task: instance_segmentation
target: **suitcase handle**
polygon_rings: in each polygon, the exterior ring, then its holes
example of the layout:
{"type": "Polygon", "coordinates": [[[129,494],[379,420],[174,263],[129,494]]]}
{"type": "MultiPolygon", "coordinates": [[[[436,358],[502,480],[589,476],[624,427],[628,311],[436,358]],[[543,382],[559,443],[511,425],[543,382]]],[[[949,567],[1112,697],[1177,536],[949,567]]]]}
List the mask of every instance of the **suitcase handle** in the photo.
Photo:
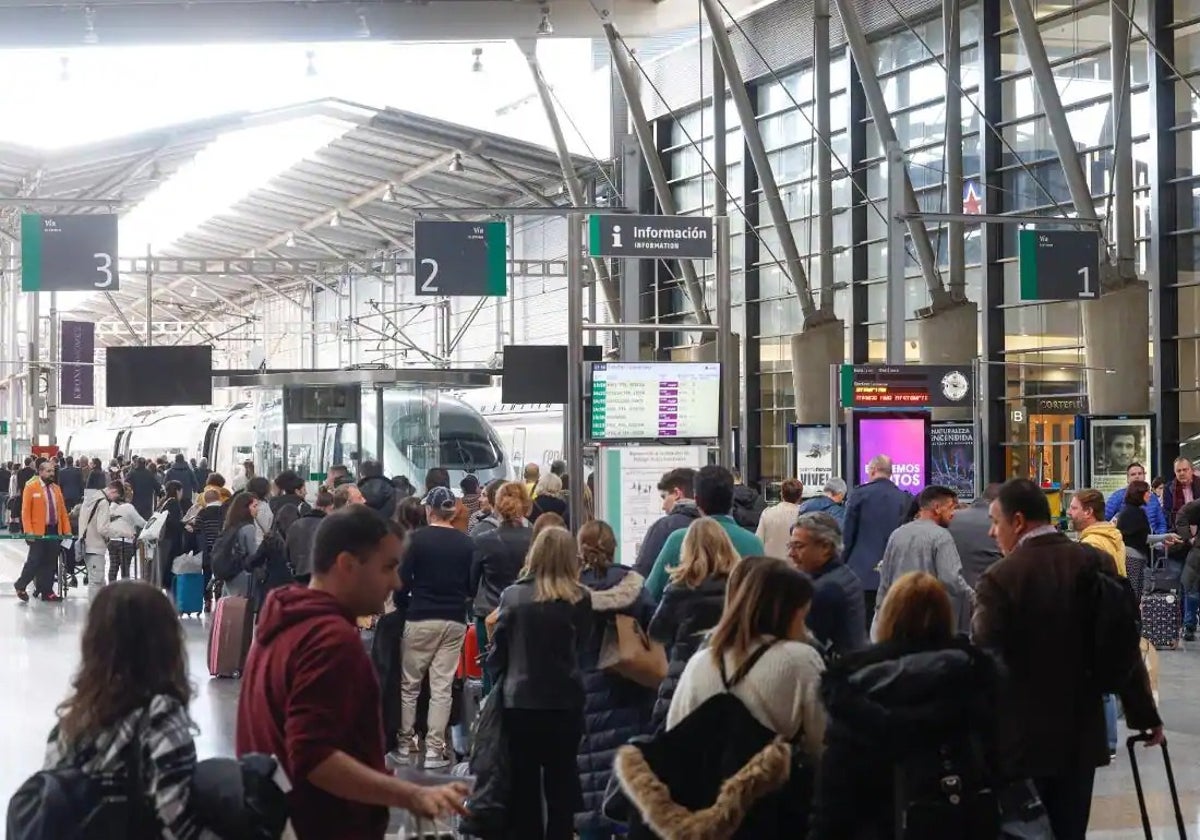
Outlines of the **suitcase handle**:
{"type": "MultiPolygon", "coordinates": [[[[1145,837],[1150,840],[1153,836],[1138,767],[1135,749],[1137,742],[1149,742],[1153,735],[1145,732],[1132,735],[1127,738],[1127,748],[1130,756],[1131,768],[1139,806],[1141,819],[1145,837]]],[[[1179,833],[1181,840],[1186,840],[1187,836],[1185,823],[1181,808],[1168,750],[1167,740],[1164,736],[1161,746],[1165,769],[1179,833]]]]}

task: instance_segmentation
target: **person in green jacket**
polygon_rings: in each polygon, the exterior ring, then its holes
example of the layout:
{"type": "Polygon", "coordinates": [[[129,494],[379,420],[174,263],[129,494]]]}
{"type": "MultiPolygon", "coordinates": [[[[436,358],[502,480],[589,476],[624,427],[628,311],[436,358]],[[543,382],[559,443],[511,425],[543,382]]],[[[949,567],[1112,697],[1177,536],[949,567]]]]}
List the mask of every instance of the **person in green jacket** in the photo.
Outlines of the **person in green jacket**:
{"type": "MultiPolygon", "coordinates": [[[[695,502],[704,515],[713,519],[723,528],[741,557],[765,554],[763,542],[755,534],[739,525],[730,514],[733,505],[734,481],[732,473],[724,467],[712,465],[701,468],[697,473],[694,482],[695,502]]],[[[656,601],[660,600],[668,582],[669,573],[680,564],[680,553],[686,529],[682,529],[672,533],[662,548],[646,581],[646,588],[656,601]]]]}

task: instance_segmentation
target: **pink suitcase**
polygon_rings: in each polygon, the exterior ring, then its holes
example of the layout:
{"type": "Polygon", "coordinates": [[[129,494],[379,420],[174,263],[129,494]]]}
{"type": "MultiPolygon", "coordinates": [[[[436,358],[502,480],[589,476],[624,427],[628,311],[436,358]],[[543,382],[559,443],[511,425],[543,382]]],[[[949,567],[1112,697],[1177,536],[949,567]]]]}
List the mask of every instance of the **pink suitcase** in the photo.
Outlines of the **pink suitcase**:
{"type": "Polygon", "coordinates": [[[218,600],[213,610],[207,656],[210,675],[216,677],[240,677],[252,639],[253,615],[248,599],[242,596],[230,595],[218,600]]]}

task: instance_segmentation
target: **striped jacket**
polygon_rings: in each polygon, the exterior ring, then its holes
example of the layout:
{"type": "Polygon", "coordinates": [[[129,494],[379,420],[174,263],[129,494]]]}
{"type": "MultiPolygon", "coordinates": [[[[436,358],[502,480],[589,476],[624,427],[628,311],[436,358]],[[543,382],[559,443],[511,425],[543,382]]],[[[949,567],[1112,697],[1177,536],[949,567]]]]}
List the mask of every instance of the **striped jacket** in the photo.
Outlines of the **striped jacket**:
{"type": "Polygon", "coordinates": [[[147,784],[146,793],[158,817],[164,840],[219,840],[217,835],[201,827],[190,810],[188,800],[196,759],[192,723],[185,707],[175,699],[165,695],[153,697],[148,707],[133,711],[116,725],[105,730],[97,736],[77,743],[66,743],[56,725],[50,735],[45,758],[45,769],[76,767],[87,773],[99,775],[119,772],[123,752],[139,729],[143,747],[143,770],[147,784]]]}

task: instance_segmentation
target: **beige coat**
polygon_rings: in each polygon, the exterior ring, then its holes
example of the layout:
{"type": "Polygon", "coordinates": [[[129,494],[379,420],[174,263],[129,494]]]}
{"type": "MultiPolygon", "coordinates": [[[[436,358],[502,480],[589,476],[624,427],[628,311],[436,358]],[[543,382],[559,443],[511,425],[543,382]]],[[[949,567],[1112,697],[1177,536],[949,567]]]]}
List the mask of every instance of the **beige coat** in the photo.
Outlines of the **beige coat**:
{"type": "Polygon", "coordinates": [[[788,556],[787,544],[790,537],[790,530],[799,515],[799,504],[781,501],[780,503],[766,509],[761,516],[756,534],[763,543],[766,555],[786,560],[788,556]]]}

